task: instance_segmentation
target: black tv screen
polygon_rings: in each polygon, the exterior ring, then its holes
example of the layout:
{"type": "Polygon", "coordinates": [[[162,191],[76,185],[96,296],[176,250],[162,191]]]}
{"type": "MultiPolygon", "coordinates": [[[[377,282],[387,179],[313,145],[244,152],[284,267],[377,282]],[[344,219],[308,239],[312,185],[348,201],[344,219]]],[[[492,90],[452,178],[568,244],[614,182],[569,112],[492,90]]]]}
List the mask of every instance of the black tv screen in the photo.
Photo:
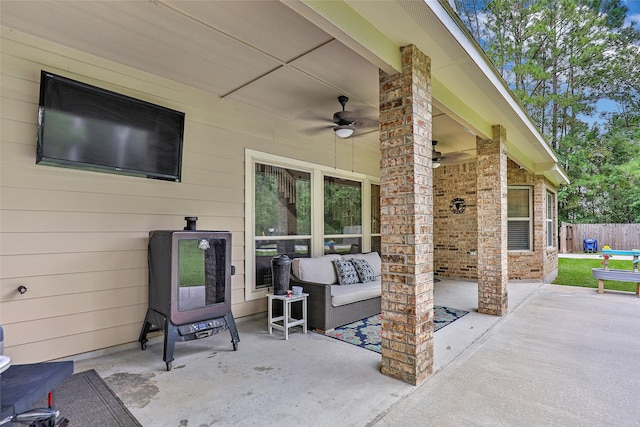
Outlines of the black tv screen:
{"type": "Polygon", "coordinates": [[[112,172],[180,182],[184,121],[184,113],[150,103],[50,73],[42,70],[41,74],[36,163],[112,172]]]}

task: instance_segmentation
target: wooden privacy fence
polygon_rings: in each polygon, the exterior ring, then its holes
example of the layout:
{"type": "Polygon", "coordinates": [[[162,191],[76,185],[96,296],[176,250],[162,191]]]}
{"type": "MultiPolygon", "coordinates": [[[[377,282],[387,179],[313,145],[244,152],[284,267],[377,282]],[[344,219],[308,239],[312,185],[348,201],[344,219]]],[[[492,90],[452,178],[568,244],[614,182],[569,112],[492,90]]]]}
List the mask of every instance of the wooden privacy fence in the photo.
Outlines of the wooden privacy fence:
{"type": "Polygon", "coordinates": [[[560,253],[570,253],[583,252],[583,243],[584,239],[597,239],[598,252],[601,252],[603,246],[607,245],[616,250],[623,250],[640,249],[640,224],[578,224],[562,223],[560,235],[560,253]]]}

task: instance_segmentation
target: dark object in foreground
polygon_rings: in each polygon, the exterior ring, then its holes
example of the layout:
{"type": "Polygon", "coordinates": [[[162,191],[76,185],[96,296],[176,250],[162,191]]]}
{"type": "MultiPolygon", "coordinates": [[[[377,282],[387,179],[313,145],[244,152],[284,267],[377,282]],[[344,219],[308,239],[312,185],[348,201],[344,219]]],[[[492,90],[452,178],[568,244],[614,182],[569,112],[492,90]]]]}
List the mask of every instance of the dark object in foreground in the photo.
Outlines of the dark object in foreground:
{"type": "Polygon", "coordinates": [[[0,425],[10,422],[18,423],[38,427],[52,427],[62,425],[65,419],[57,420],[59,413],[55,408],[53,398],[53,391],[59,384],[73,373],[73,361],[54,362],[16,365],[12,365],[0,375],[0,388],[1,410],[0,425]],[[37,402],[48,395],[48,408],[34,408],[37,402]]]}

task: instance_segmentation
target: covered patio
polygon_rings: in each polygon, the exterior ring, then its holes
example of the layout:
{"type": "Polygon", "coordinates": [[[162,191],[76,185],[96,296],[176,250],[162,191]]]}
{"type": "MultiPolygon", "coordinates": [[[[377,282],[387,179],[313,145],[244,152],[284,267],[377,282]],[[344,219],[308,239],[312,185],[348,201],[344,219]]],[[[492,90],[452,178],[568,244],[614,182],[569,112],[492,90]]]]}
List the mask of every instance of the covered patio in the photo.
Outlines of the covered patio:
{"type": "Polygon", "coordinates": [[[49,360],[135,342],[148,305],[147,244],[150,230],[181,230],[185,215],[199,216],[199,230],[229,230],[233,236],[232,260],[236,272],[231,281],[231,308],[237,319],[264,314],[269,281],[258,279],[259,244],[287,240],[312,257],[323,256],[326,239],[354,240],[362,252],[379,251],[383,260],[381,298],[385,329],[381,372],[414,385],[424,381],[435,368],[433,328],[434,274],[444,279],[465,279],[476,310],[502,317],[508,310],[507,280],[518,279],[541,283],[557,273],[556,215],[557,187],[567,181],[553,151],[468,34],[447,1],[154,1],[28,2],[2,1],[2,262],[2,322],[6,332],[6,350],[17,364],[49,360]],[[41,70],[186,113],[180,182],[168,182],[74,168],[56,168],[34,163],[39,120],[38,96],[41,70]],[[275,169],[305,181],[309,196],[304,226],[258,229],[257,177],[275,169]],[[337,182],[359,190],[359,207],[338,212],[341,217],[359,220],[327,228],[325,187],[337,182]],[[508,247],[508,186],[518,186],[519,201],[514,249],[508,247]],[[335,119],[341,94],[349,98],[348,109],[358,117],[346,125],[335,119]],[[356,128],[346,140],[337,133],[344,126],[356,128]]]}
{"type": "MultiPolygon", "coordinates": [[[[114,348],[103,352],[92,352],[75,361],[76,371],[96,369],[142,425],[187,425],[184,419],[191,425],[267,425],[275,422],[284,426],[327,425],[366,425],[416,391],[415,387],[379,374],[381,365],[380,354],[312,332],[304,335],[297,327],[286,342],[281,332],[267,333],[266,317],[260,314],[238,320],[238,327],[241,341],[237,352],[232,352],[228,332],[206,339],[177,345],[173,370],[167,373],[162,358],[162,339],[151,340],[145,352],[133,344],[114,348]]],[[[473,345],[483,340],[487,333],[505,318],[477,313],[477,296],[474,283],[465,281],[443,280],[435,284],[435,304],[468,310],[469,314],[435,332],[435,372],[442,371],[458,359],[464,359],[473,345]]],[[[541,287],[542,283],[519,282],[511,284],[509,295],[511,312],[517,310],[541,287]]]]}

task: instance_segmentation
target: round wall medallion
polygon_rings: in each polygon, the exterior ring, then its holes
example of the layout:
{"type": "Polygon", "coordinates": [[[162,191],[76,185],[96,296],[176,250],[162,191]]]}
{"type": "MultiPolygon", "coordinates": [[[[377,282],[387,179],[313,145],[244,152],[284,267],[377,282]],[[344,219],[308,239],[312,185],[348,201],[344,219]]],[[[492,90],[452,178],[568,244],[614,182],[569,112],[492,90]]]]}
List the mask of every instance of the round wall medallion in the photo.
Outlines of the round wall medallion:
{"type": "Polygon", "coordinates": [[[450,210],[455,214],[460,214],[464,212],[466,208],[466,204],[464,199],[460,198],[455,198],[451,200],[450,205],[450,210]]]}

